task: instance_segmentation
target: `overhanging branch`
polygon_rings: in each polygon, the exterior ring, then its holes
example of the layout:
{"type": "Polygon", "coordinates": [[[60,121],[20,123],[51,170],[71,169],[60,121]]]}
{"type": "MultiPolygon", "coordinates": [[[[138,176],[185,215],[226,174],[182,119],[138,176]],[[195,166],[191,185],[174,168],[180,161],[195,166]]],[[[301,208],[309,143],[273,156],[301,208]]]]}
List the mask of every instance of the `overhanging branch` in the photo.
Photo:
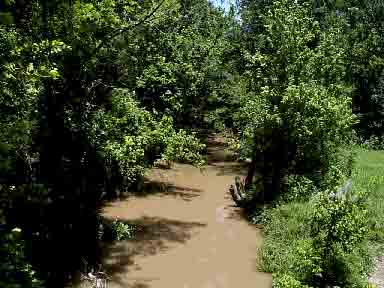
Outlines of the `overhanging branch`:
{"type": "Polygon", "coordinates": [[[159,9],[163,4],[165,1],[166,0],[162,0],[151,12],[144,17],[138,22],[132,26],[129,26],[122,29],[120,29],[114,32],[108,37],[104,38],[104,39],[95,49],[93,53],[94,54],[98,53],[101,48],[108,42],[112,41],[113,39],[114,38],[121,34],[126,32],[141,25],[150,19],[159,9]]]}

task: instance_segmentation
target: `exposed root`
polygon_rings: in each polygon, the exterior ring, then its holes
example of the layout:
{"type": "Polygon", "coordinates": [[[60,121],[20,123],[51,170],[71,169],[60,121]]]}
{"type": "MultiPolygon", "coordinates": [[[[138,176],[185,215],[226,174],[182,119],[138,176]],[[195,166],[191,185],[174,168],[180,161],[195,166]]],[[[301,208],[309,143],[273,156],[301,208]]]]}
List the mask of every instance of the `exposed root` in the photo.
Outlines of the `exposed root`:
{"type": "Polygon", "coordinates": [[[244,185],[240,179],[241,178],[237,176],[235,179],[235,185],[231,185],[230,190],[229,188],[232,198],[236,204],[240,207],[245,207],[247,201],[246,196],[244,185]]]}

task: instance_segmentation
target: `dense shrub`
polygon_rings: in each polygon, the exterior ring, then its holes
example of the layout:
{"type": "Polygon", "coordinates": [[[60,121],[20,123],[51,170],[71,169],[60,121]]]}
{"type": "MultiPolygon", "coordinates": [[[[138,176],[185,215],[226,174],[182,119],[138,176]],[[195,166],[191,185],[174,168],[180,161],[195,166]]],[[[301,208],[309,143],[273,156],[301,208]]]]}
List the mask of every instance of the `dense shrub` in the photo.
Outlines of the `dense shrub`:
{"type": "Polygon", "coordinates": [[[368,222],[365,200],[353,192],[349,192],[345,195],[335,194],[336,193],[323,192],[316,195],[308,202],[297,203],[293,202],[282,205],[265,212],[264,220],[265,230],[265,241],[261,252],[262,270],[276,274],[276,285],[281,285],[287,281],[287,285],[309,285],[313,287],[325,287],[322,285],[340,285],[344,287],[364,287],[367,283],[367,275],[372,265],[372,260],[367,240],[368,222]]]}
{"type": "Polygon", "coordinates": [[[320,269],[322,284],[341,285],[344,287],[349,287],[356,285],[363,287],[366,283],[362,282],[364,274],[367,270],[361,270],[359,257],[364,256],[355,252],[362,248],[361,243],[366,244],[366,238],[368,230],[368,222],[366,204],[366,200],[364,196],[350,191],[336,191],[332,193],[325,192],[318,195],[315,205],[314,212],[311,218],[311,236],[313,240],[313,246],[320,261],[316,263],[320,269]]]}
{"type": "Polygon", "coordinates": [[[28,260],[25,254],[25,243],[21,237],[21,229],[17,228],[9,229],[6,230],[0,227],[0,260],[1,258],[0,267],[0,286],[7,288],[24,288],[22,287],[39,288],[44,287],[43,282],[39,279],[28,260]]]}
{"type": "Polygon", "coordinates": [[[89,141],[95,144],[100,154],[105,159],[106,163],[117,163],[118,169],[118,173],[127,178],[128,184],[131,184],[139,179],[149,167],[152,167],[156,160],[175,161],[181,161],[196,164],[201,164],[203,160],[201,154],[204,147],[194,135],[190,134],[183,130],[175,131],[173,124],[173,120],[169,115],[158,116],[141,107],[138,101],[134,99],[133,95],[125,90],[113,90],[111,110],[99,110],[93,113],[88,130],[89,141]]]}
{"type": "MultiPolygon", "coordinates": [[[[202,163],[201,151],[203,147],[187,126],[185,130],[175,129],[177,116],[193,122],[192,114],[200,116],[199,102],[204,104],[207,93],[213,90],[215,81],[208,81],[208,75],[221,65],[218,61],[225,47],[224,32],[228,18],[204,0],[191,2],[186,9],[179,0],[151,1],[50,1],[33,0],[29,1],[1,1],[0,10],[0,113],[0,222],[10,226],[16,223],[22,225],[27,254],[37,271],[46,276],[49,287],[60,287],[76,272],[82,259],[86,259],[91,265],[97,265],[99,254],[97,217],[104,195],[114,197],[140,178],[158,159],[202,163]],[[45,192],[35,195],[34,187],[39,187],[45,192]],[[150,105],[148,98],[161,105],[150,105]]],[[[116,230],[114,238],[125,237],[127,226],[117,223],[112,230],[116,230]]]]}
{"type": "Polygon", "coordinates": [[[301,175],[291,175],[287,176],[287,184],[286,191],[281,195],[281,199],[285,202],[296,201],[308,201],[313,194],[316,193],[317,188],[316,187],[312,181],[306,177],[301,175]]]}
{"type": "Polygon", "coordinates": [[[304,203],[288,203],[264,212],[266,214],[263,221],[265,238],[263,246],[260,252],[262,270],[271,273],[277,273],[280,275],[290,275],[303,284],[311,275],[312,271],[316,268],[310,233],[310,229],[309,220],[313,211],[313,206],[308,202],[304,203]]]}
{"type": "Polygon", "coordinates": [[[335,150],[331,155],[332,157],[328,159],[328,164],[321,180],[319,186],[322,190],[332,189],[345,183],[347,179],[351,177],[353,168],[355,161],[356,153],[352,145],[350,146],[342,146],[335,150]]]}
{"type": "Polygon", "coordinates": [[[384,150],[384,140],[382,136],[379,137],[374,135],[372,135],[366,140],[361,140],[357,143],[359,144],[363,147],[367,149],[374,150],[384,150]]]}
{"type": "Polygon", "coordinates": [[[310,287],[301,283],[292,276],[285,274],[282,275],[278,274],[274,274],[273,277],[273,283],[272,287],[275,288],[310,288],[310,287]]]}
{"type": "MultiPolygon", "coordinates": [[[[263,247],[260,252],[262,270],[274,273],[274,286],[279,287],[323,287],[324,283],[341,287],[367,287],[367,275],[372,272],[375,256],[382,252],[384,243],[383,212],[384,166],[384,156],[382,152],[365,150],[351,146],[349,150],[341,152],[339,160],[343,160],[344,153],[356,155],[355,163],[351,176],[353,183],[350,179],[332,193],[325,191],[318,193],[309,192],[304,195],[314,195],[307,201],[280,202],[280,206],[265,210],[260,214],[257,220],[264,225],[265,239],[263,247]]],[[[344,164],[350,161],[344,159],[344,164]]]]}
{"type": "MultiPolygon", "coordinates": [[[[346,79],[347,68],[346,64],[347,49],[343,46],[346,40],[342,32],[347,27],[345,20],[332,14],[328,15],[329,26],[323,28],[312,13],[311,1],[295,1],[280,0],[265,3],[260,7],[253,5],[246,6],[246,24],[255,28],[246,32],[245,46],[242,54],[245,64],[243,76],[246,89],[239,97],[239,109],[234,112],[235,127],[238,128],[242,146],[240,151],[252,160],[245,186],[252,187],[249,183],[261,180],[258,190],[262,190],[264,200],[268,202],[273,201],[286,191],[293,188],[287,176],[304,177],[313,182],[316,187],[326,186],[333,187],[337,184],[330,179],[338,178],[340,168],[332,162],[341,146],[350,142],[352,127],[356,122],[356,118],[352,113],[351,95],[353,88],[346,79]],[[256,180],[251,179],[257,170],[260,177],[256,176],[256,180]]],[[[247,189],[250,194],[252,189],[247,189]]]]}

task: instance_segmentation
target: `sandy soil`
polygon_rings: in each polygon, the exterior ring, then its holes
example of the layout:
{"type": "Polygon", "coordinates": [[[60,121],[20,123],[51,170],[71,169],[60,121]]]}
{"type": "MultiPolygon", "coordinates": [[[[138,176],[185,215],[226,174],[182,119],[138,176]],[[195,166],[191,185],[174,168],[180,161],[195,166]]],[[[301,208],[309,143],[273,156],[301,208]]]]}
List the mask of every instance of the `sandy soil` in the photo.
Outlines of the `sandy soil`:
{"type": "Polygon", "coordinates": [[[384,257],[379,257],[376,262],[376,268],[374,272],[369,279],[369,282],[376,285],[377,287],[378,288],[384,288],[384,257]]]}
{"type": "Polygon", "coordinates": [[[256,265],[257,250],[261,242],[260,231],[250,225],[241,217],[240,212],[234,205],[228,192],[229,185],[233,182],[234,176],[244,174],[244,167],[236,162],[227,161],[227,156],[220,144],[213,142],[210,151],[209,165],[201,169],[186,165],[176,164],[169,170],[153,169],[148,176],[143,195],[136,195],[126,200],[112,203],[103,211],[105,216],[129,221],[137,224],[141,229],[134,240],[122,241],[114,244],[106,250],[104,267],[110,278],[109,287],[146,288],[226,288],[271,287],[271,275],[257,272],[256,265]]]}

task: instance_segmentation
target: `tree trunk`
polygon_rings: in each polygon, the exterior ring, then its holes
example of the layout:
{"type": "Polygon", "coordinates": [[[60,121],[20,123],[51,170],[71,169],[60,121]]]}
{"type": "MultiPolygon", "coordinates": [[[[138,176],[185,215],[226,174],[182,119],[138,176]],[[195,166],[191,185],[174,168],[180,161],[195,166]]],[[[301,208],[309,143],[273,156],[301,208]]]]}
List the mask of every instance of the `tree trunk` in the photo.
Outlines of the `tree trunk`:
{"type": "Polygon", "coordinates": [[[254,139],[254,145],[252,153],[252,158],[248,171],[247,175],[245,179],[244,187],[246,191],[250,189],[252,187],[253,179],[254,176],[256,171],[257,159],[257,147],[256,145],[257,137],[255,132],[254,139]]]}

